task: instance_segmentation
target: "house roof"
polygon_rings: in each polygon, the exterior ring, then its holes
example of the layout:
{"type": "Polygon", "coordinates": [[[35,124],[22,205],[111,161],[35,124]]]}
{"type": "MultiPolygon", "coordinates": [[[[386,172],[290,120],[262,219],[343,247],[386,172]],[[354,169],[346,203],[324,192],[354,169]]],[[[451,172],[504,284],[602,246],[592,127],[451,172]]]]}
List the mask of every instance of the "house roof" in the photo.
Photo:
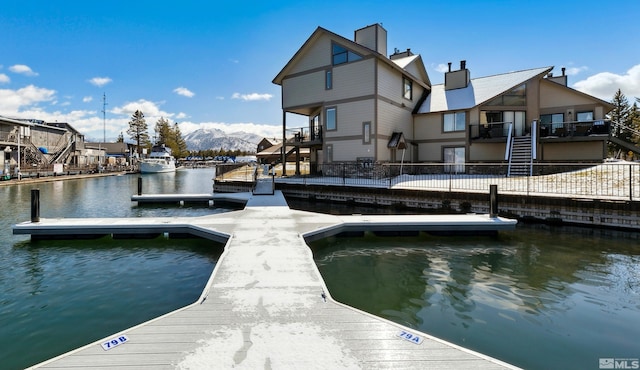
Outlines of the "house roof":
{"type": "MultiPolygon", "coordinates": [[[[346,38],[321,27],[318,27],[283,68],[272,81],[274,84],[281,85],[283,80],[288,74],[290,70],[313,44],[318,39],[323,35],[327,35],[333,39],[347,45],[355,51],[372,55],[381,61],[396,69],[410,77],[419,84],[425,88],[429,88],[429,80],[423,65],[422,68],[425,72],[426,82],[420,78],[413,75],[402,67],[394,60],[389,59],[384,55],[346,38]]],[[[414,55],[416,58],[406,61],[405,67],[410,63],[420,60],[419,55],[414,55]]]]}
{"type": "Polygon", "coordinates": [[[544,75],[551,71],[554,67],[543,67],[534,69],[513,72],[497,75],[472,79],[467,87],[458,89],[446,90],[444,84],[434,85],[429,95],[416,113],[429,113],[456,110],[469,109],[486,102],[520,85],[533,78],[544,75]]]}

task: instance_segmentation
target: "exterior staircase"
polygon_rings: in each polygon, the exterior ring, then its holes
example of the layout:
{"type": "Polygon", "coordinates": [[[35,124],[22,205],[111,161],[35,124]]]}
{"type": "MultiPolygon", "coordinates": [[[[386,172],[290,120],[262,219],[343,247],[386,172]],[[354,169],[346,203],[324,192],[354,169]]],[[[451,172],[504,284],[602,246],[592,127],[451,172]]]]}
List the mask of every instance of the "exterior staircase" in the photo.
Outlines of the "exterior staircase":
{"type": "Polygon", "coordinates": [[[518,136],[512,138],[510,148],[509,163],[507,177],[515,176],[530,176],[532,173],[532,165],[533,161],[532,150],[532,136],[518,136]]]}

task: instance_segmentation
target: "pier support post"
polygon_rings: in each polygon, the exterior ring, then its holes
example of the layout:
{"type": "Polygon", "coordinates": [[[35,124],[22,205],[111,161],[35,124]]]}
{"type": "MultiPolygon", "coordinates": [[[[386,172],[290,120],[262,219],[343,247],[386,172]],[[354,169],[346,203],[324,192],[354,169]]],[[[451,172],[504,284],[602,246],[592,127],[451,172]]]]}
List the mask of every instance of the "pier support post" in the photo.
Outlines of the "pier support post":
{"type": "Polygon", "coordinates": [[[39,189],[31,189],[31,222],[35,223],[40,221],[40,217],[39,196],[39,189]]]}
{"type": "Polygon", "coordinates": [[[497,185],[493,184],[491,185],[490,186],[490,218],[494,218],[498,217],[498,198],[497,185]]]}
{"type": "Polygon", "coordinates": [[[137,193],[138,195],[142,195],[142,177],[138,177],[137,189],[137,193]]]}

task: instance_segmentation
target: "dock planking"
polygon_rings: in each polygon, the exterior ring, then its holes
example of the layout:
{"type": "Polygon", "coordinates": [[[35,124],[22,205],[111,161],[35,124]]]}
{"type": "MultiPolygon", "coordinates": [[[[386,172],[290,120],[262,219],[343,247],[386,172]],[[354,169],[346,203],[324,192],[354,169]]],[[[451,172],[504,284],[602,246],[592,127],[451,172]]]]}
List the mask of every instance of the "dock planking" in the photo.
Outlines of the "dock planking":
{"type": "Polygon", "coordinates": [[[506,363],[350,307],[333,300],[314,262],[307,240],[320,238],[347,231],[384,229],[392,226],[405,230],[431,231],[462,230],[502,230],[515,228],[515,221],[483,215],[337,216],[289,209],[280,191],[272,195],[234,195],[247,203],[243,210],[191,218],[79,219],[42,219],[38,222],[25,222],[13,226],[14,234],[69,236],[84,232],[117,235],[139,230],[166,233],[187,233],[227,243],[225,248],[200,298],[193,304],[34,366],[34,368],[81,368],[96,369],[120,367],[164,369],[227,368],[319,368],[361,369],[366,368],[420,369],[429,368],[488,369],[515,368],[506,363]],[[100,346],[104,342],[125,335],[127,341],[106,351],[100,346]]]}

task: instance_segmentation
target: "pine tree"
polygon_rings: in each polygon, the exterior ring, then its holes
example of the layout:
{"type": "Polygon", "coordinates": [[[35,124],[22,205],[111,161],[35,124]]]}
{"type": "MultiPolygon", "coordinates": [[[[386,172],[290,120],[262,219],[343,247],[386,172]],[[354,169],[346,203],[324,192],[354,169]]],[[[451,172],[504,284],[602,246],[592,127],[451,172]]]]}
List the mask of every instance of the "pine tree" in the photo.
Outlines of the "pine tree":
{"type": "Polygon", "coordinates": [[[156,122],[155,129],[155,135],[154,139],[156,144],[164,144],[169,147],[173,149],[171,143],[171,128],[168,120],[162,117],[156,122]]]}
{"type": "Polygon", "coordinates": [[[127,131],[128,134],[133,141],[136,142],[138,156],[141,157],[142,155],[142,147],[150,147],[150,143],[147,124],[143,114],[139,109],[133,115],[131,120],[129,122],[129,127],[127,131]]]}
{"type": "Polygon", "coordinates": [[[176,157],[181,157],[186,155],[187,151],[187,145],[185,140],[182,136],[182,134],[177,122],[175,122],[173,126],[172,132],[173,136],[173,143],[174,141],[176,148],[175,146],[176,157]]]}
{"type": "Polygon", "coordinates": [[[640,147],[640,107],[637,105],[640,104],[640,98],[636,98],[636,100],[630,110],[629,119],[629,125],[633,133],[632,137],[632,141],[636,146],[640,147]]]}
{"type": "Polygon", "coordinates": [[[117,140],[118,143],[124,143],[124,140],[123,133],[121,132],[118,137],[117,140]]]}
{"type": "MultiPolygon", "coordinates": [[[[614,106],[614,109],[609,113],[609,117],[613,126],[611,129],[611,136],[616,137],[620,139],[629,141],[630,137],[629,131],[625,129],[629,123],[628,118],[631,109],[625,95],[618,89],[611,102],[614,106]]],[[[609,153],[614,155],[621,150],[625,150],[620,145],[610,142],[609,143],[609,153]]]]}

